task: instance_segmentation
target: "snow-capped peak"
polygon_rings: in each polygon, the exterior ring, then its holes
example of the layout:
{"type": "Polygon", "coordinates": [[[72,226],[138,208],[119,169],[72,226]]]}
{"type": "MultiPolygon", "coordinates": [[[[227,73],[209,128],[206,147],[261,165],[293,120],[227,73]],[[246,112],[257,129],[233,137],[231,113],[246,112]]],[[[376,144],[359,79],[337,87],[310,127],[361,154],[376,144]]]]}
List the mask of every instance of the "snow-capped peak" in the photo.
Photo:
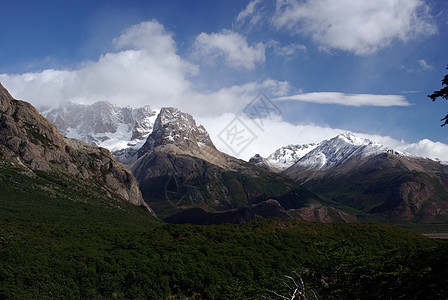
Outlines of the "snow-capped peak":
{"type": "Polygon", "coordinates": [[[90,105],[86,105],[71,103],[43,112],[43,114],[47,119],[58,127],[62,134],[68,137],[79,139],[90,144],[107,148],[112,151],[115,151],[134,146],[144,143],[146,138],[152,130],[157,112],[151,109],[148,105],[143,107],[134,109],[130,107],[118,107],[106,101],[99,101],[90,105]]]}
{"type": "Polygon", "coordinates": [[[287,168],[292,165],[309,152],[316,148],[319,145],[312,143],[311,144],[297,145],[289,145],[278,149],[273,153],[266,158],[265,160],[278,169],[283,170],[287,168]]]}
{"type": "Polygon", "coordinates": [[[344,133],[337,135],[334,139],[342,140],[343,142],[354,145],[358,146],[374,144],[371,140],[358,137],[353,134],[349,132],[344,132],[344,133]]]}
{"type": "Polygon", "coordinates": [[[169,107],[163,107],[155,120],[153,132],[149,135],[147,140],[143,146],[138,152],[139,157],[140,156],[158,146],[169,144],[173,144],[185,150],[192,150],[204,145],[215,148],[206,130],[202,125],[197,126],[195,120],[190,114],[179,111],[177,108],[169,107]]]}
{"type": "Polygon", "coordinates": [[[263,158],[258,155],[253,157],[250,161],[256,165],[269,169],[273,167],[278,170],[282,171],[294,165],[310,169],[320,170],[327,169],[340,165],[352,158],[364,158],[374,154],[386,153],[403,157],[408,157],[412,155],[406,153],[391,149],[365,138],[359,137],[349,132],[345,132],[327,140],[325,140],[317,144],[313,143],[300,145],[289,145],[278,149],[266,158],[263,158]]]}
{"type": "Polygon", "coordinates": [[[358,137],[351,133],[346,132],[331,139],[322,142],[314,149],[305,155],[296,162],[296,165],[309,169],[322,170],[329,169],[342,164],[352,159],[361,159],[372,155],[376,155],[382,153],[386,153],[401,156],[408,156],[407,154],[388,148],[380,144],[364,138],[358,137]]]}

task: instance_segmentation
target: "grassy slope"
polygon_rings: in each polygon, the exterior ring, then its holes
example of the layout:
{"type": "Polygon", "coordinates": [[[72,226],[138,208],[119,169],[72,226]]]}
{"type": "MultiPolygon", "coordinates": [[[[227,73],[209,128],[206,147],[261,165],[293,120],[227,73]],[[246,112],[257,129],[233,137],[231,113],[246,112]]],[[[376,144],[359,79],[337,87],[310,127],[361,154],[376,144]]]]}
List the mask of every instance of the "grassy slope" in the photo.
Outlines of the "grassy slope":
{"type": "Polygon", "coordinates": [[[395,227],[365,224],[314,224],[310,223],[270,221],[248,223],[241,226],[229,225],[214,226],[166,225],[151,218],[141,209],[125,203],[117,203],[105,197],[95,188],[72,179],[52,176],[30,178],[11,169],[0,168],[0,298],[167,298],[173,295],[185,295],[191,298],[228,299],[262,298],[268,288],[281,291],[285,274],[292,275],[296,269],[321,298],[335,299],[404,297],[408,299],[437,296],[447,292],[447,245],[395,227]]]}

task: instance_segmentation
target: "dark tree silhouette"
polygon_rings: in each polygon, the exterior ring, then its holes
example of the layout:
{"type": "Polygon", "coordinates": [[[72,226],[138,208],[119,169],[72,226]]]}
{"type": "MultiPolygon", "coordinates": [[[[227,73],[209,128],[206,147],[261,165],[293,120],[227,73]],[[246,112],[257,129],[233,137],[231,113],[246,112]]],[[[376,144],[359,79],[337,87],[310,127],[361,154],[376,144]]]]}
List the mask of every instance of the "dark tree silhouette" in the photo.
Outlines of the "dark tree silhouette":
{"type": "MultiPolygon", "coordinates": [[[[446,100],[448,100],[448,74],[444,76],[444,77],[442,80],[442,85],[445,86],[441,89],[437,91],[434,91],[433,94],[427,96],[433,101],[440,97],[446,100]]],[[[448,124],[448,114],[440,121],[444,121],[444,123],[440,126],[444,126],[448,124]]],[[[447,69],[448,71],[448,66],[447,69]]]]}

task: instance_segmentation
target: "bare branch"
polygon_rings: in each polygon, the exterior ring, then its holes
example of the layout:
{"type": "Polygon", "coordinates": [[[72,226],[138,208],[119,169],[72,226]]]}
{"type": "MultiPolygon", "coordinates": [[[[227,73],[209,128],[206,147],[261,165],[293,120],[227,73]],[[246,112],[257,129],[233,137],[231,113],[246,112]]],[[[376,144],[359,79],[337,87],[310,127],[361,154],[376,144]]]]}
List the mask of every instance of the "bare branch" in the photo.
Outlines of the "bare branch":
{"type": "Polygon", "coordinates": [[[276,292],[272,290],[266,290],[271,293],[272,293],[278,297],[283,298],[281,299],[289,300],[289,298],[279,294],[276,292]]]}
{"type": "MultiPolygon", "coordinates": [[[[271,290],[266,290],[269,292],[282,299],[297,300],[307,300],[308,298],[306,291],[306,288],[302,277],[295,271],[292,272],[300,279],[299,285],[296,281],[292,276],[284,275],[285,277],[293,282],[294,286],[295,287],[291,287],[288,283],[284,281],[283,283],[292,293],[288,297],[280,294],[275,291],[271,290]]],[[[313,290],[311,290],[314,299],[318,300],[317,296],[313,290]]],[[[269,298],[263,297],[267,300],[269,298]]]]}

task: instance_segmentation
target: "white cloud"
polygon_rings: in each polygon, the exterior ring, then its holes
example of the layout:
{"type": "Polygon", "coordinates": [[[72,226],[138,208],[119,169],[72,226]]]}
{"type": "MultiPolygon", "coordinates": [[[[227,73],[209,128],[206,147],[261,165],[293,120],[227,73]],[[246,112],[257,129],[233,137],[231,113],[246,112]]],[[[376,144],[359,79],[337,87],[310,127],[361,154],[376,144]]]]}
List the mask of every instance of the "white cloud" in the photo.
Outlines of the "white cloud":
{"type": "Polygon", "coordinates": [[[176,51],[176,46],[171,33],[167,32],[162,25],[155,21],[141,23],[133,26],[124,31],[121,35],[113,40],[115,51],[103,55],[96,61],[84,62],[79,68],[72,70],[58,70],[50,69],[39,72],[20,74],[0,74],[0,82],[17,98],[29,101],[37,107],[50,106],[55,106],[68,101],[78,102],[87,104],[102,100],[107,100],[117,105],[139,107],[148,104],[155,108],[166,106],[175,106],[194,115],[207,116],[214,116],[224,113],[242,110],[260,91],[265,91],[268,95],[283,96],[287,94],[291,88],[288,82],[269,79],[259,82],[249,82],[245,84],[222,88],[216,91],[203,92],[195,90],[196,83],[192,80],[191,74],[198,72],[198,67],[184,60],[176,51]]]}
{"type": "Polygon", "coordinates": [[[428,139],[423,139],[416,143],[412,143],[408,144],[404,143],[403,145],[397,147],[397,149],[402,151],[411,153],[419,156],[426,157],[434,159],[439,159],[443,161],[448,161],[448,145],[440,142],[434,142],[428,139]]]}
{"type": "MultiPolygon", "coordinates": [[[[239,158],[246,160],[258,153],[265,158],[277,149],[288,144],[297,144],[318,143],[326,139],[330,139],[337,135],[347,131],[348,130],[320,126],[311,124],[305,125],[296,125],[283,121],[279,118],[275,119],[264,119],[262,130],[244,115],[239,115],[240,120],[256,135],[256,139],[250,144],[240,153],[239,158]]],[[[408,143],[402,140],[397,140],[388,136],[374,135],[354,132],[355,135],[372,140],[392,149],[413,154],[418,156],[448,161],[448,144],[424,139],[416,143],[408,143]]],[[[218,138],[219,133],[235,118],[234,114],[228,113],[220,116],[212,118],[208,117],[201,118],[197,118],[198,123],[203,124],[209,133],[216,147],[220,150],[231,155],[236,155],[222,140],[218,138]]]]}
{"type": "Polygon", "coordinates": [[[219,57],[223,57],[228,66],[235,68],[244,68],[249,70],[254,69],[257,63],[264,63],[265,59],[265,46],[260,42],[250,47],[245,37],[238,33],[228,30],[224,30],[219,33],[202,33],[197,36],[193,45],[193,52],[192,57],[201,61],[207,61],[214,64],[219,57]]]}
{"type": "Polygon", "coordinates": [[[307,49],[305,45],[294,43],[283,46],[277,41],[273,40],[271,40],[265,45],[268,47],[273,49],[274,54],[278,56],[291,57],[295,56],[298,52],[302,52],[303,53],[307,51],[307,49]]]}
{"type": "Polygon", "coordinates": [[[306,93],[289,96],[285,96],[277,98],[274,100],[283,101],[288,100],[308,102],[322,104],[335,104],[349,106],[409,106],[411,103],[407,102],[405,97],[401,95],[386,95],[364,94],[348,94],[336,92],[315,92],[313,93],[306,93]]]}
{"type": "Polygon", "coordinates": [[[215,92],[207,93],[199,93],[195,92],[185,96],[183,103],[178,103],[178,107],[199,117],[208,116],[216,117],[225,113],[241,111],[249,104],[260,91],[265,91],[268,95],[281,96],[287,94],[291,89],[291,87],[287,81],[279,81],[271,79],[267,79],[262,82],[252,82],[241,85],[237,85],[229,87],[223,88],[215,92]]]}
{"type": "Polygon", "coordinates": [[[399,93],[406,94],[411,94],[420,93],[423,91],[410,90],[408,91],[402,91],[399,93]]]}
{"type": "Polygon", "coordinates": [[[400,65],[399,68],[400,68],[404,70],[408,73],[412,73],[417,72],[432,70],[433,68],[433,66],[427,63],[426,60],[422,59],[418,59],[420,60],[417,60],[417,64],[414,63],[413,66],[400,65]]]}
{"type": "Polygon", "coordinates": [[[421,0],[341,0],[337,1],[329,0],[307,0],[303,1],[287,0],[277,0],[276,12],[272,20],[273,25],[278,29],[283,28],[295,34],[301,34],[309,36],[319,45],[324,48],[345,50],[360,55],[370,54],[389,45],[395,40],[407,41],[421,35],[429,35],[437,33],[437,29],[429,12],[429,7],[421,0]]]}
{"type": "Polygon", "coordinates": [[[420,59],[419,61],[418,59],[418,62],[420,66],[423,70],[429,70],[433,69],[433,66],[429,65],[424,59],[420,59]]]}
{"type": "Polygon", "coordinates": [[[249,3],[245,8],[245,9],[240,12],[237,17],[234,25],[238,28],[240,28],[245,25],[247,25],[249,29],[255,26],[261,22],[263,17],[262,16],[261,11],[262,1],[260,0],[253,0],[249,2],[249,3]]]}
{"type": "Polygon", "coordinates": [[[72,70],[54,70],[50,69],[39,72],[20,74],[0,74],[0,81],[17,97],[32,102],[35,106],[50,105],[56,105],[61,102],[68,101],[90,103],[101,100],[108,100],[114,103],[137,106],[147,103],[161,104],[165,101],[169,102],[179,97],[190,90],[190,82],[185,78],[190,74],[197,72],[197,67],[184,60],[176,53],[175,44],[170,33],[166,32],[162,25],[155,21],[139,23],[129,28],[115,40],[114,44],[119,51],[104,54],[97,61],[85,62],[79,68],[72,70]]]}
{"type": "MultiPolygon", "coordinates": [[[[240,153],[239,158],[247,160],[257,153],[265,157],[272,153],[277,149],[288,144],[303,144],[312,142],[316,143],[326,139],[331,138],[346,131],[339,129],[335,129],[311,125],[295,125],[285,122],[280,119],[264,119],[263,125],[262,129],[251,120],[244,115],[239,115],[240,120],[255,134],[256,139],[251,143],[240,153]]],[[[197,118],[198,123],[203,124],[209,133],[216,147],[220,150],[233,156],[237,150],[233,151],[218,137],[219,133],[235,118],[235,114],[228,113],[214,118],[207,117],[203,118],[197,118]]]]}

